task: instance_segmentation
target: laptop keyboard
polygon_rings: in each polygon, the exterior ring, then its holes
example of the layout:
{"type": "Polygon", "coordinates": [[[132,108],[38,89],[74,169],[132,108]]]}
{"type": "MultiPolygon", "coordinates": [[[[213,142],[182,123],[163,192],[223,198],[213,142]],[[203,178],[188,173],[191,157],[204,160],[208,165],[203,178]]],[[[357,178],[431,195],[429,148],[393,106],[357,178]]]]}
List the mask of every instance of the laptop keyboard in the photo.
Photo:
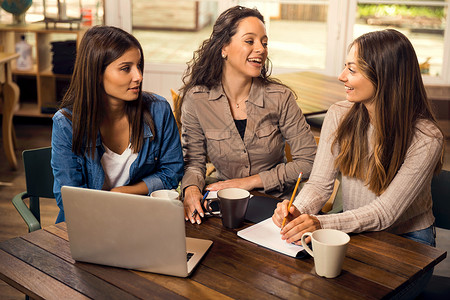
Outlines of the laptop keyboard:
{"type": "Polygon", "coordinates": [[[191,260],[190,259],[194,254],[195,253],[191,253],[187,252],[187,261],[191,260]]]}

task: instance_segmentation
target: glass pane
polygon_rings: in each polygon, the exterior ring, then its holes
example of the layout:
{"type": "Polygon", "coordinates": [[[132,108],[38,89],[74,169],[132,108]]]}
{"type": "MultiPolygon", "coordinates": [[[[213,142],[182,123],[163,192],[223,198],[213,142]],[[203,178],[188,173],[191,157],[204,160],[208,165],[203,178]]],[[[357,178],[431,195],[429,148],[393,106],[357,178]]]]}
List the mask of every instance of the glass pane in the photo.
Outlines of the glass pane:
{"type": "MultiPolygon", "coordinates": [[[[218,16],[219,1],[174,1],[152,0],[132,0],[132,15],[133,33],[141,43],[144,49],[146,62],[159,63],[171,63],[184,64],[192,58],[193,53],[211,33],[213,24],[218,16]]],[[[310,5],[311,1],[237,1],[240,6],[255,7],[264,15],[269,38],[269,55],[274,67],[313,69],[325,69],[325,62],[328,1],[317,1],[318,5],[310,5]]]]}
{"type": "MultiPolygon", "coordinates": [[[[429,76],[438,76],[442,73],[442,69],[444,49],[444,36],[447,19],[446,13],[448,0],[432,1],[431,5],[425,1],[416,1],[415,5],[405,5],[401,3],[405,1],[396,1],[385,4],[377,2],[377,4],[370,4],[369,1],[358,1],[366,3],[358,3],[356,21],[354,27],[354,38],[355,38],[367,32],[389,28],[393,28],[403,33],[409,38],[415,49],[421,68],[422,74],[429,76]]],[[[407,1],[409,4],[414,1],[407,1]]]]}
{"type": "Polygon", "coordinates": [[[132,24],[133,28],[132,33],[140,42],[143,48],[146,62],[161,63],[180,63],[184,64],[192,58],[193,53],[206,38],[208,38],[212,30],[212,25],[217,17],[218,6],[216,1],[169,1],[147,0],[132,0],[132,24]]]}
{"type": "MultiPolygon", "coordinates": [[[[65,3],[65,16],[69,18],[76,18],[83,17],[81,22],[83,26],[89,26],[103,24],[104,15],[103,0],[61,0],[60,3],[65,3]],[[80,1],[82,5],[81,12],[79,12],[79,1],[80,1]]],[[[44,0],[33,0],[32,4],[26,12],[25,21],[28,24],[43,21],[44,19],[44,0]]],[[[57,13],[57,0],[45,0],[47,8],[48,17],[56,17],[57,13]]],[[[0,23],[5,24],[13,24],[13,15],[5,10],[0,8],[0,23]]]]}
{"type": "Polygon", "coordinates": [[[274,68],[282,67],[285,68],[308,69],[324,69],[325,65],[327,34],[327,22],[328,6],[327,1],[316,1],[314,2],[326,4],[311,4],[312,1],[288,1],[284,2],[264,1],[239,1],[241,5],[248,7],[257,7],[260,12],[264,15],[269,38],[269,57],[272,61],[274,68]]]}

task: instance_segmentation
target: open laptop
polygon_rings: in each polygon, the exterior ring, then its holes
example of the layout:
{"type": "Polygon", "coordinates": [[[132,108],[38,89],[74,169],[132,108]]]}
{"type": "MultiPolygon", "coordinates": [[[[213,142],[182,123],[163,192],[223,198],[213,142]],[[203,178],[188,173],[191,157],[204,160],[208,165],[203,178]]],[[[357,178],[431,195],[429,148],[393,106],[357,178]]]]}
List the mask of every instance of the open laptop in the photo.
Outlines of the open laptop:
{"type": "Polygon", "coordinates": [[[71,255],[75,260],[117,267],[183,277],[188,277],[212,244],[211,240],[189,238],[185,236],[185,224],[183,204],[177,200],[169,200],[136,195],[73,187],[63,186],[61,190],[68,232],[71,255]]]}

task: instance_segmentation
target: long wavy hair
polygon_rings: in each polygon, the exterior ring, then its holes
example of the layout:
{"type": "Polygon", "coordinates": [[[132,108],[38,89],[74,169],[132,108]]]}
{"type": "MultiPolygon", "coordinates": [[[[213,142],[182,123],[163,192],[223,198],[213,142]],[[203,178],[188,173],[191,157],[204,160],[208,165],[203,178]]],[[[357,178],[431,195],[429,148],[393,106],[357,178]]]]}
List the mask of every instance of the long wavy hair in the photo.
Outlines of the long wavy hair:
{"type": "MultiPolygon", "coordinates": [[[[71,109],[71,115],[63,111],[64,115],[72,121],[73,138],[72,145],[72,151],[76,154],[81,155],[86,153],[93,158],[95,151],[96,140],[103,117],[105,93],[101,79],[107,66],[120,57],[127,51],[133,48],[138,49],[141,55],[139,66],[142,73],[144,68],[144,60],[142,48],[137,39],[122,29],[110,26],[95,26],[86,31],[79,45],[72,77],[69,87],[62,100],[61,107],[71,109]]],[[[125,112],[130,123],[132,151],[139,152],[142,146],[144,129],[143,122],[147,123],[154,134],[154,123],[147,106],[142,100],[142,81],[137,101],[125,101],[125,112]]]]}
{"type": "MultiPolygon", "coordinates": [[[[412,139],[417,121],[421,119],[431,120],[439,129],[423,84],[417,57],[413,47],[409,40],[401,32],[391,29],[367,33],[357,38],[349,47],[356,46],[357,62],[364,76],[373,84],[375,91],[372,101],[375,109],[373,124],[374,125],[373,154],[369,158],[368,147],[368,128],[370,124],[369,114],[363,103],[355,103],[340,123],[338,127],[333,145],[339,144],[340,148],[335,164],[344,175],[365,180],[370,190],[379,195],[389,186],[404,161],[407,151],[412,139]]],[[[436,165],[436,173],[442,166],[442,159],[436,165]]]]}
{"type": "MultiPolygon", "coordinates": [[[[189,90],[195,86],[204,86],[210,89],[221,84],[224,61],[221,55],[223,47],[227,45],[231,42],[232,37],[236,34],[240,21],[248,17],[256,17],[265,25],[264,18],[256,8],[251,9],[241,6],[234,6],[224,11],[217,19],[213,27],[213,31],[208,39],[204,40],[199,49],[194,52],[193,57],[187,64],[188,66],[183,76],[183,86],[180,90],[180,100],[175,103],[175,117],[178,124],[181,124],[181,107],[185,96],[189,90]]],[[[262,79],[265,84],[272,83],[280,84],[284,86],[280,81],[269,77],[271,73],[271,62],[268,57],[263,66],[259,77],[262,79]]]]}

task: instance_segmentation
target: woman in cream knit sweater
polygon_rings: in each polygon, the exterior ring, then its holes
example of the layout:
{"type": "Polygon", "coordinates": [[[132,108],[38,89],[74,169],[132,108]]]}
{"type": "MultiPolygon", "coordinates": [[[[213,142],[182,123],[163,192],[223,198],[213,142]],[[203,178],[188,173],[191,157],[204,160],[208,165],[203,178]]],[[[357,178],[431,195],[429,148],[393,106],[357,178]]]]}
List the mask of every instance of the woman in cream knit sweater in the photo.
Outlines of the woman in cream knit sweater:
{"type": "Polygon", "coordinates": [[[430,245],[435,245],[431,192],[431,180],[434,173],[439,171],[442,165],[443,149],[443,135],[436,123],[423,84],[416,55],[410,42],[405,36],[396,30],[389,29],[365,34],[355,40],[350,46],[344,69],[338,79],[345,84],[346,100],[331,106],[327,114],[322,128],[318,150],[310,178],[295,200],[288,213],[286,201],[279,204],[272,219],[280,228],[285,216],[288,222],[281,231],[282,240],[298,243],[303,233],[321,228],[331,228],[353,233],[385,230],[430,245]],[[339,172],[343,175],[341,184],[343,204],[343,213],[319,215],[319,211],[332,192],[334,181],[339,172]]]}

